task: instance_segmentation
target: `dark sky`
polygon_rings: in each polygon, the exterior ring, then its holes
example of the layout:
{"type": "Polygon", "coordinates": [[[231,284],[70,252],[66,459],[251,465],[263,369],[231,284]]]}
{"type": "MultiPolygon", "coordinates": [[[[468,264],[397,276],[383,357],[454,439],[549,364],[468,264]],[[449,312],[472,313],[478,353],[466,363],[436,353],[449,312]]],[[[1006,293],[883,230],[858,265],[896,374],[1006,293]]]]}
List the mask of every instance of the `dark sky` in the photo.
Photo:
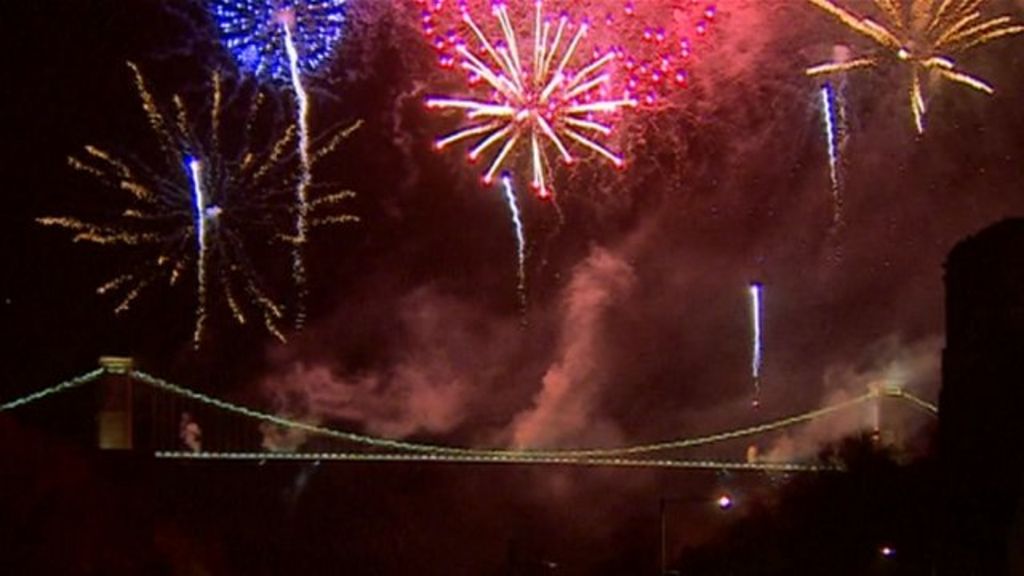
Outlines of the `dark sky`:
{"type": "MultiPolygon", "coordinates": [[[[838,45],[871,48],[801,1],[722,0],[712,34],[697,50],[691,85],[663,113],[638,113],[622,132],[631,165],[621,174],[592,161],[557,179],[563,221],[550,204],[522,195],[528,241],[526,313],[520,313],[515,288],[514,238],[500,193],[477,185],[477,168],[429,149],[433,135],[453,129],[455,121],[425,111],[422,98],[444,84],[406,9],[353,1],[352,26],[327,74],[314,81],[313,127],[362,119],[365,123],[316,174],[358,192],[350,207],[361,223],[315,233],[308,251],[310,286],[308,327],[280,345],[254,326],[238,327],[215,305],[210,337],[199,352],[190,347],[192,294],[186,287],[153,289],[126,314],[114,316],[112,300],[94,294],[96,285],[134,264],[132,252],[72,244],[61,230],[41,228],[33,219],[50,214],[101,214],[117,196],[66,165],[86,143],[129,152],[151,139],[125,61],[138,62],[158,97],[201,93],[212,66],[231,67],[193,5],[132,0],[42,1],[6,4],[0,11],[8,73],[2,88],[4,215],[2,300],[7,360],[0,386],[3,399],[90,369],[100,354],[133,354],[148,371],[215,393],[245,394],[271,408],[303,408],[301,416],[368,433],[485,446],[584,446],[650,441],[734,427],[857,394],[878,379],[894,380],[926,398],[935,398],[943,333],[942,262],[955,242],[995,221],[1023,213],[1024,117],[1019,101],[1024,75],[1017,37],[973,49],[957,61],[997,87],[993,97],[943,82],[928,85],[928,131],[914,135],[903,76],[896,69],[850,75],[841,87],[849,131],[841,144],[843,224],[834,226],[817,82],[803,76],[804,68],[830,58],[838,45]],[[765,285],[765,361],[760,410],[751,410],[749,281],[765,285]]],[[[686,486],[706,491],[722,480],[711,473],[697,480],[646,473],[363,467],[337,466],[317,477],[316,500],[341,509],[368,498],[383,498],[382,512],[363,514],[400,523],[406,506],[414,530],[443,533],[445,510],[454,509],[454,541],[478,531],[495,533],[452,562],[459,567],[500,565],[514,540],[586,563],[586,554],[651,519],[659,495],[686,486]],[[497,501],[502,521],[484,511],[497,501]]],[[[856,427],[860,420],[807,429],[759,448],[779,456],[813,454],[820,444],[856,427]]],[[[602,550],[594,565],[651,561],[653,550],[632,544],[602,550]]],[[[367,543],[362,573],[395,573],[367,543]]],[[[318,504],[312,519],[328,530],[337,514],[318,504]]],[[[401,539],[454,549],[456,545],[406,533],[401,539]]],[[[383,521],[361,528],[379,536],[394,527],[383,521]]],[[[991,2],[991,14],[1020,9],[1010,2],[991,2]]],[[[261,271],[286,286],[286,267],[261,271]]],[[[398,565],[426,554],[413,544],[398,565]]],[[[304,542],[311,523],[284,540],[304,542]]]]}

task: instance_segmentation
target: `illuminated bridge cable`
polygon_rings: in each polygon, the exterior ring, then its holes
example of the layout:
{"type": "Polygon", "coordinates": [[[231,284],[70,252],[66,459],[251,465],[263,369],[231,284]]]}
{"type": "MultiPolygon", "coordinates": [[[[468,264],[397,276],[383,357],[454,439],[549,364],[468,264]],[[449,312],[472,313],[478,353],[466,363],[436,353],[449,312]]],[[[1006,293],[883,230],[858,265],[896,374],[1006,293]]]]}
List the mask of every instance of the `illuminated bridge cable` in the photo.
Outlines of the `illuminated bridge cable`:
{"type": "Polygon", "coordinates": [[[697,437],[615,448],[538,450],[526,449],[478,449],[438,445],[381,438],[339,430],[294,420],[230,403],[139,371],[134,371],[130,374],[139,381],[184,397],[248,417],[284,427],[301,430],[323,436],[375,447],[411,452],[486,457],[551,458],[604,458],[651,453],[702,446],[768,432],[788,427],[851,408],[878,396],[878,392],[870,392],[858,397],[836,404],[808,412],[745,428],[697,437]]]}
{"type": "Polygon", "coordinates": [[[478,449],[429,444],[374,437],[294,420],[228,402],[139,371],[118,370],[102,367],[37,392],[0,404],[1,413],[94,381],[107,374],[127,375],[139,382],[164,391],[233,413],[272,424],[349,442],[397,452],[384,453],[333,452],[327,453],[223,452],[190,453],[156,452],[157,457],[168,458],[282,459],[360,460],[365,461],[420,461],[498,463],[532,463],[603,466],[646,466],[688,468],[719,468],[788,471],[802,471],[828,467],[786,462],[730,462],[644,458],[636,457],[645,454],[703,446],[779,430],[851,408],[881,396],[900,398],[933,415],[938,413],[937,406],[901,389],[886,389],[875,391],[829,406],[769,422],[734,430],[694,437],[630,446],[607,448],[542,450],[478,449]]]}
{"type": "Polygon", "coordinates": [[[893,390],[887,390],[884,394],[891,397],[902,399],[908,402],[912,405],[934,416],[938,415],[939,410],[937,405],[922,399],[909,392],[902,389],[897,389],[893,390]]]}
{"type": "Polygon", "coordinates": [[[91,382],[103,376],[107,371],[106,369],[101,367],[82,375],[59,383],[53,386],[47,388],[4,403],[0,405],[0,412],[8,411],[34,402],[42,399],[80,386],[91,382]]]}

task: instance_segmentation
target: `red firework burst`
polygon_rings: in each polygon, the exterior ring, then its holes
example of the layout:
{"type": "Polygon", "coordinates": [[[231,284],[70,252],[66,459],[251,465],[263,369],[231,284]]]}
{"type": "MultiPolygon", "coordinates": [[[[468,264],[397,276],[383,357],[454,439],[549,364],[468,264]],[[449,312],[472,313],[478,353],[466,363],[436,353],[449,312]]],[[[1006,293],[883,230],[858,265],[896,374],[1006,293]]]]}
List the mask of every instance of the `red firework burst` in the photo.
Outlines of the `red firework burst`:
{"type": "Polygon", "coordinates": [[[551,195],[545,174],[549,171],[546,151],[553,150],[567,165],[575,161],[575,149],[599,155],[619,168],[624,165],[623,159],[600,141],[612,134],[612,127],[622,109],[637,106],[627,89],[617,94],[610,88],[612,76],[608,70],[617,57],[614,52],[594,50],[588,57],[581,46],[590,29],[586,22],[574,23],[565,15],[554,21],[546,17],[540,1],[535,4],[532,24],[518,29],[505,5],[496,5],[493,12],[500,34],[495,38],[489,37],[470,12],[462,12],[463,23],[472,31],[473,43],[456,43],[454,50],[458,67],[469,73],[477,97],[436,97],[428,100],[429,107],[461,111],[466,116],[467,124],[455,132],[436,140],[438,149],[468,139],[479,140],[468,152],[471,161],[490,154],[489,165],[483,175],[484,182],[489,184],[519,143],[529,151],[533,188],[543,199],[551,195]]]}
{"type": "MultiPolygon", "coordinates": [[[[712,0],[544,0],[545,12],[563,17],[571,13],[589,26],[585,49],[595,53],[613,53],[616,59],[610,64],[612,91],[635,98],[642,107],[658,107],[676,90],[686,86],[689,78],[688,68],[695,49],[710,30],[718,10],[712,0]]],[[[488,37],[500,37],[503,33],[495,19],[489,17],[498,4],[493,0],[415,0],[419,7],[423,32],[437,52],[439,65],[452,68],[459,63],[458,47],[472,41],[474,34],[465,24],[464,14],[470,14],[488,37]]],[[[531,22],[535,9],[535,0],[506,0],[500,4],[507,10],[510,22],[531,22]]]]}

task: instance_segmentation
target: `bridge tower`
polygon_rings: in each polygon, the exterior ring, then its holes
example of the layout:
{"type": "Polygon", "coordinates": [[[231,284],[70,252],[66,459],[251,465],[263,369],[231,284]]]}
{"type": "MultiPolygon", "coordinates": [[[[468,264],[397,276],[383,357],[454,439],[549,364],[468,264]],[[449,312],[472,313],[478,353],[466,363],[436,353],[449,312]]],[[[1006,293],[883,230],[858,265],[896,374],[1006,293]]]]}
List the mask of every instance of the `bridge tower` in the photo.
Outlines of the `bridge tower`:
{"type": "Polygon", "coordinates": [[[134,364],[131,357],[104,356],[99,359],[99,365],[107,371],[98,385],[97,440],[97,447],[102,450],[132,450],[134,446],[134,406],[133,383],[130,374],[134,364]]]}
{"type": "Polygon", "coordinates": [[[898,453],[902,453],[910,448],[904,433],[906,426],[904,409],[898,402],[903,396],[903,391],[898,383],[888,378],[870,383],[867,390],[875,396],[865,406],[867,413],[867,426],[870,431],[872,440],[879,446],[894,450],[898,453]]]}

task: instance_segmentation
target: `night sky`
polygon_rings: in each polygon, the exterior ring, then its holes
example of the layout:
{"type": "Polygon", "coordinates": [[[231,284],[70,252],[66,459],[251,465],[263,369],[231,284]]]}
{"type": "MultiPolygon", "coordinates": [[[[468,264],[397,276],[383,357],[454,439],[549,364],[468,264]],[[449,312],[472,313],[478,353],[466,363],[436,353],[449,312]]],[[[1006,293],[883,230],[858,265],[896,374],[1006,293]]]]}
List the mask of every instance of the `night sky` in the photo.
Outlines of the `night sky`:
{"type": "MultiPolygon", "coordinates": [[[[459,154],[432,151],[432,138],[456,127],[456,119],[426,110],[423,98],[453,85],[437,68],[406,4],[352,0],[349,29],[326,73],[313,80],[313,129],[360,120],[365,122],[314,175],[358,192],[347,207],[361,222],[314,232],[307,254],[310,283],[307,327],[278,344],[255,323],[241,327],[213,303],[209,336],[198,352],[191,347],[193,294],[189,285],[152,288],[126,314],[113,314],[114,300],[95,294],[96,286],[137,263],[131,251],[71,243],[67,232],[34,223],[40,215],[109,215],[121,196],[66,165],[87,143],[122,152],[152,154],[152,139],[125,61],[137,62],[161,102],[176,93],[200,99],[211,68],[233,69],[199,6],[173,0],[39,0],[0,7],[7,74],[2,87],[4,222],[1,298],[6,359],[0,398],[10,398],[92,369],[102,354],[131,355],[147,371],[214,394],[242,397],[268,409],[374,435],[487,447],[604,446],[653,441],[733,428],[861,394],[872,381],[894,381],[926,399],[936,399],[943,334],[943,261],[957,241],[1002,218],[1024,214],[1024,131],[1022,38],[1003,39],[964,53],[957,62],[997,87],[992,97],[944,81],[929,85],[927,131],[916,136],[900,70],[851,73],[840,86],[849,131],[841,141],[842,223],[835,226],[818,87],[803,71],[847,45],[856,53],[872,47],[808,4],[797,0],[721,0],[712,33],[696,49],[690,84],[665,111],[635,113],[617,142],[629,157],[625,172],[590,161],[556,177],[560,211],[520,189],[528,241],[526,310],[517,300],[514,235],[500,190],[484,188],[459,154]],[[749,282],[765,285],[765,360],[759,409],[751,408],[749,282]]],[[[264,535],[211,521],[209,512],[175,513],[175,549],[217,573],[260,573],[239,562],[231,542],[261,543],[270,565],[349,566],[354,574],[397,574],[412,564],[436,574],[499,573],[510,557],[558,561],[566,574],[654,570],[658,497],[698,498],[724,485],[751,482],[715,474],[466,467],[332,464],[203,475],[208,488],[195,502],[251,481],[240,502],[264,502],[276,512],[250,512],[269,524],[264,535]],[[206,522],[195,534],[181,527],[206,522]]],[[[759,445],[762,454],[805,458],[863,422],[855,418],[801,430],[759,445]]],[[[270,257],[254,262],[272,286],[288,288],[288,266],[270,257]]],[[[709,536],[714,522],[678,528],[695,542],[709,536]]],[[[1020,13],[1015,2],[992,1],[987,14],[1020,13]]],[[[709,455],[741,460],[746,446],[736,444],[709,455]]]]}

